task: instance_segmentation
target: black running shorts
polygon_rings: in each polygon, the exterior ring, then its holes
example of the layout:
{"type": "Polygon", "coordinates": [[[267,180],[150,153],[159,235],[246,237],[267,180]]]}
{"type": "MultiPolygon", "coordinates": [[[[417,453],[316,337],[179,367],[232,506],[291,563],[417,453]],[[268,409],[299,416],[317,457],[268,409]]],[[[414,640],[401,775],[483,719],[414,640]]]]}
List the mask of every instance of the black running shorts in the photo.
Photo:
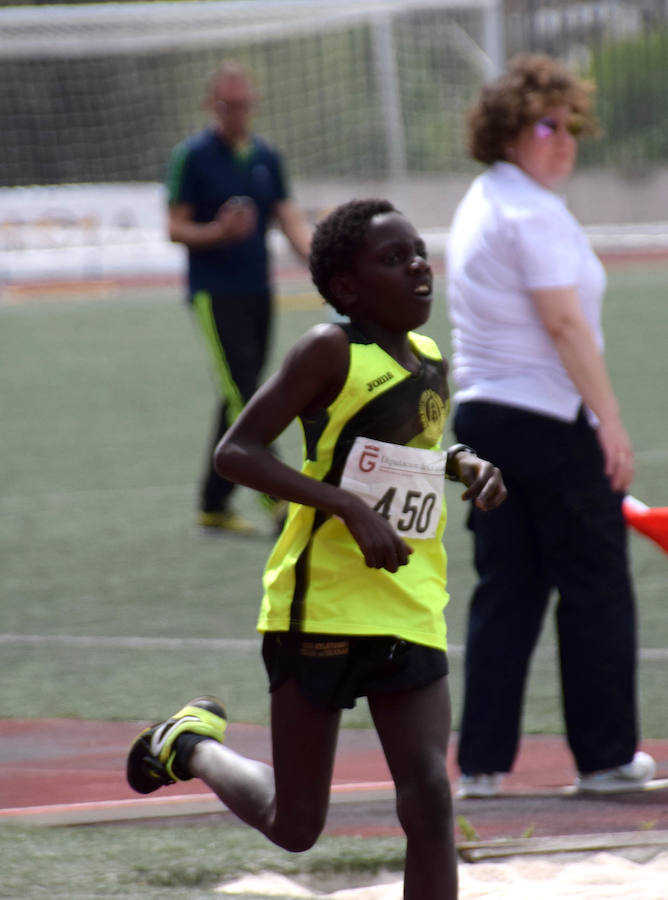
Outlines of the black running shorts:
{"type": "Polygon", "coordinates": [[[262,653],[269,680],[269,689],[272,693],[290,678],[295,678],[301,690],[313,704],[320,708],[331,709],[354,708],[357,697],[366,696],[422,687],[448,674],[448,659],[444,651],[388,636],[363,636],[329,635],[283,632],[267,632],[264,637],[262,653]]]}

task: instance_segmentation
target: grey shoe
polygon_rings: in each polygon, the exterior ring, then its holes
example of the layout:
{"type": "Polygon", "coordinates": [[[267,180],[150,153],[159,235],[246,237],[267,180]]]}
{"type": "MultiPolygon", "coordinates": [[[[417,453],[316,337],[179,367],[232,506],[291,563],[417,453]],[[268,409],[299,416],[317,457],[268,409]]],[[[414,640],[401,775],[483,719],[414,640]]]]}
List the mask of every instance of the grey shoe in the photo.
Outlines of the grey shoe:
{"type": "Polygon", "coordinates": [[[577,775],[575,785],[577,790],[584,793],[597,793],[606,794],[626,792],[640,789],[653,779],[656,769],[655,760],[648,754],[639,750],[630,762],[612,769],[577,775]]]}
{"type": "Polygon", "coordinates": [[[491,797],[498,794],[503,778],[504,773],[497,772],[472,775],[462,775],[457,786],[456,795],[457,799],[491,797]]]}

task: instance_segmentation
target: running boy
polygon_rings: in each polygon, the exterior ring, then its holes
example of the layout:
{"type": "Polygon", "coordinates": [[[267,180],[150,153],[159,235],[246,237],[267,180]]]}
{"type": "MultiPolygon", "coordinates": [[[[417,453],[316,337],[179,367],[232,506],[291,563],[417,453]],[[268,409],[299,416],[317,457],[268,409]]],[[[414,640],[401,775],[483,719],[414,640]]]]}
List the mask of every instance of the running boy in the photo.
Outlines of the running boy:
{"type": "Polygon", "coordinates": [[[399,819],[407,837],[404,897],[408,900],[451,900],[457,896],[457,873],[451,798],[445,763],[450,724],[445,625],[444,477],[465,483],[463,496],[485,510],[499,506],[506,493],[500,472],[462,444],[440,450],[448,403],[446,365],[432,339],[412,332],[428,320],[433,282],[424,244],[412,225],[385,200],[356,200],[340,206],[316,227],[309,265],[318,290],[351,324],[319,324],[296,343],[279,370],[254,396],[215,450],[216,469],[222,476],[291,502],[287,521],[267,564],[258,629],[264,633],[263,654],[270,682],[273,767],[240,756],[222,744],[226,714],[214,698],[197,698],[169,719],[146,730],[135,740],[128,759],[128,783],[145,794],[175,780],[200,777],[237,816],[289,851],[304,851],[313,845],[325,825],[341,710],[365,695],[395,784],[399,819]],[[300,473],[276,458],[268,448],[294,419],[300,419],[304,437],[304,462],[300,473]]]}

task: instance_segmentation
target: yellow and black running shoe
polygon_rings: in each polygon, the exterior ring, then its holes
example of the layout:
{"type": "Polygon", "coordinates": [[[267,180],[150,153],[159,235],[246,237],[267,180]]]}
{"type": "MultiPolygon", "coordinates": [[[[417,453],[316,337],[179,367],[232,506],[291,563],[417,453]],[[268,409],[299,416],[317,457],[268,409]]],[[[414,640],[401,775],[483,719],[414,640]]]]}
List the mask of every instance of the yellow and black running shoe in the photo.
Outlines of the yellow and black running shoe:
{"type": "Polygon", "coordinates": [[[227,721],[225,712],[219,701],[215,697],[203,696],[192,700],[171,717],[142,731],[133,742],[128,755],[126,773],[128,783],[136,792],[144,794],[150,793],[162,786],[180,781],[188,780],[191,776],[178,768],[176,741],[183,734],[199,735],[223,743],[227,721]]]}

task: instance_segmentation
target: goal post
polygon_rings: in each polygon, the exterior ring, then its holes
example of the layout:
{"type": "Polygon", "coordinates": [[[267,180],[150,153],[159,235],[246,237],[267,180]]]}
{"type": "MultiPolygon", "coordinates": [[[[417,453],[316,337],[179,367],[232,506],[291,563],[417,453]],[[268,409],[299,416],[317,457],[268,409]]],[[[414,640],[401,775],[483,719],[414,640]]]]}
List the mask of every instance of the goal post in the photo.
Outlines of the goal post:
{"type": "Polygon", "coordinates": [[[0,10],[0,70],[5,88],[0,99],[0,115],[6,124],[0,144],[0,186],[115,181],[160,181],[170,146],[204,123],[201,103],[205,79],[224,57],[233,57],[249,65],[263,97],[254,125],[285,152],[293,177],[393,177],[451,170],[464,160],[460,126],[452,125],[483,79],[503,65],[502,0],[300,0],[178,0],[174,2],[126,3],[6,8],[0,10]]]}
{"type": "MultiPolygon", "coordinates": [[[[209,121],[202,105],[207,78],[227,58],[247,64],[260,95],[253,128],[283,151],[297,202],[313,220],[341,199],[374,193],[387,196],[424,228],[444,224],[448,200],[460,187],[441,187],[446,205],[434,204],[434,182],[457,172],[465,180],[472,171],[465,140],[465,110],[486,77],[502,66],[502,0],[267,0],[178,0],[171,2],[52,5],[0,9],[0,117],[4,126],[0,134],[0,284],[48,278],[98,278],[155,274],[171,276],[183,269],[181,249],[166,240],[163,180],[171,148],[209,121]]],[[[276,259],[291,259],[275,233],[276,259]]]]}

